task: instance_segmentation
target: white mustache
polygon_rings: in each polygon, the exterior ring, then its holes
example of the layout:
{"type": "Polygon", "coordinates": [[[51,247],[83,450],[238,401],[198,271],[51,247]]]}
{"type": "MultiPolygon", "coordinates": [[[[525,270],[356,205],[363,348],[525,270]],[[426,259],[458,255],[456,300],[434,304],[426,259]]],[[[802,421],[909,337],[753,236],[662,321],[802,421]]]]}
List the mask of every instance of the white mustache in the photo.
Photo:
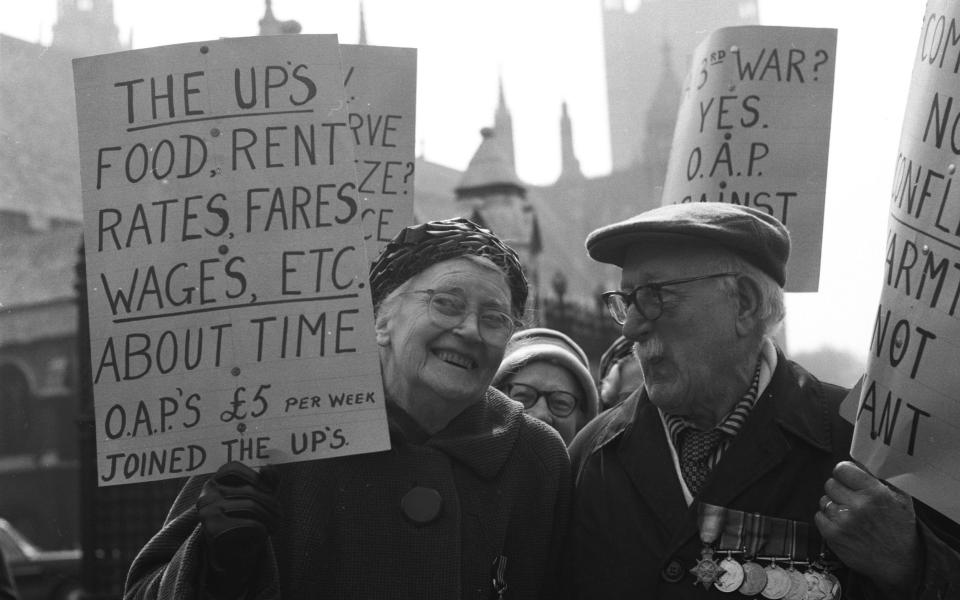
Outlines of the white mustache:
{"type": "Polygon", "coordinates": [[[664,352],[664,345],[659,339],[651,338],[643,342],[635,342],[632,349],[633,353],[638,360],[642,362],[655,358],[663,356],[664,352]]]}

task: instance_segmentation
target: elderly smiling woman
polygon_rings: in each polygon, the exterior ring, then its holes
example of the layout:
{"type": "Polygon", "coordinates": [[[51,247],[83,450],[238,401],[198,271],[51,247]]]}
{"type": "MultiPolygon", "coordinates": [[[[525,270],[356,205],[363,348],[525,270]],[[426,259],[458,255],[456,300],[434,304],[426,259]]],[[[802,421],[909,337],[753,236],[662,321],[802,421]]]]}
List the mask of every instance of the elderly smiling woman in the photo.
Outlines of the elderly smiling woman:
{"type": "Polygon", "coordinates": [[[215,475],[191,478],[179,495],[162,530],[143,549],[128,574],[126,598],[417,598],[547,598],[556,596],[558,556],[569,512],[569,464],[563,441],[549,426],[524,414],[522,406],[489,386],[521,315],[529,292],[516,253],[491,233],[464,219],[423,223],[403,230],[385,249],[371,269],[371,287],[392,446],[390,451],[275,466],[258,472],[237,463],[227,463],[215,475]]]}

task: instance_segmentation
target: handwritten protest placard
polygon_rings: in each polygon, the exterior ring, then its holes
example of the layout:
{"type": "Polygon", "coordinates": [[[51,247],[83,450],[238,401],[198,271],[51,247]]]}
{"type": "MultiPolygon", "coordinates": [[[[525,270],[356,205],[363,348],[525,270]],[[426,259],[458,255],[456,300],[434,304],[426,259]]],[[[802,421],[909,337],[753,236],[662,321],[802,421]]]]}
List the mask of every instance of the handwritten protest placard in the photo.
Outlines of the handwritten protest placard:
{"type": "Polygon", "coordinates": [[[960,65],[960,5],[944,0],[929,0],[924,17],[891,189],[883,285],[870,345],[869,362],[857,409],[852,454],[877,476],[885,479],[960,522],[960,395],[960,369],[956,368],[960,349],[960,185],[952,187],[960,160],[960,96],[956,83],[960,65]]]}
{"type": "Polygon", "coordinates": [[[413,224],[415,148],[416,75],[416,49],[357,45],[340,45],[349,106],[348,123],[356,153],[358,191],[361,199],[361,215],[368,258],[373,262],[383,247],[406,226],[413,224]]]}
{"type": "Polygon", "coordinates": [[[378,357],[374,339],[353,147],[336,36],[311,35],[247,38],[178,45],[78,59],[74,63],[79,132],[99,480],[102,486],[211,472],[229,459],[253,465],[297,461],[389,448],[378,357]]]}
{"type": "Polygon", "coordinates": [[[721,28],[706,38],[695,50],[678,115],[662,198],[663,205],[690,202],[725,202],[750,206],[775,216],[790,229],[793,245],[788,267],[787,291],[814,291],[818,289],[835,59],[836,30],[757,26],[721,28]]]}

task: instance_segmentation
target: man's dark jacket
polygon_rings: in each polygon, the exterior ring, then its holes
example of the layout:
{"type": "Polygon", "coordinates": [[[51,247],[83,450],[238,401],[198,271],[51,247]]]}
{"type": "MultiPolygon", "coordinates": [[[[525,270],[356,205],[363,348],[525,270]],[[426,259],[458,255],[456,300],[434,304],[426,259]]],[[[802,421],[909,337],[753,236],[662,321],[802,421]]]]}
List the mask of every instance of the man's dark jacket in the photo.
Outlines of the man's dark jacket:
{"type": "MultiPolygon", "coordinates": [[[[578,435],[570,449],[575,481],[574,511],[568,548],[570,591],[577,599],[664,598],[672,599],[729,597],[715,589],[697,585],[689,569],[694,566],[702,548],[697,524],[699,501],[741,511],[809,523],[810,531],[815,532],[814,518],[825,483],[838,461],[848,460],[853,427],[839,416],[838,407],[848,390],[821,382],[778,351],[778,363],[770,382],[738,436],[734,439],[690,508],[686,505],[657,408],[651,404],[642,388],[621,405],[600,415],[578,435]]],[[[938,565],[928,566],[929,588],[946,585],[943,573],[929,572],[938,565]]],[[[844,598],[865,597],[849,585],[844,591],[844,598]]]]}

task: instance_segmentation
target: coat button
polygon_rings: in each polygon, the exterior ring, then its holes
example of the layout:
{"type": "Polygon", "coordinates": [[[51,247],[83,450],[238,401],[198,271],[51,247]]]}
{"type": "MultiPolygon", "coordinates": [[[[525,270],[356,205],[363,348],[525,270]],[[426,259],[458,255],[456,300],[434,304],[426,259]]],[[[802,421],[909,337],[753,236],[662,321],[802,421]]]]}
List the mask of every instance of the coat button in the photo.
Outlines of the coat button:
{"type": "Polygon", "coordinates": [[[401,500],[401,509],[406,518],[416,525],[420,526],[428,524],[438,518],[442,509],[442,498],[437,490],[430,488],[418,486],[408,491],[401,500]]]}
{"type": "Polygon", "coordinates": [[[666,581],[670,583],[677,583],[681,581],[684,575],[685,571],[681,563],[677,560],[673,559],[664,567],[661,573],[661,577],[666,581]]]}

